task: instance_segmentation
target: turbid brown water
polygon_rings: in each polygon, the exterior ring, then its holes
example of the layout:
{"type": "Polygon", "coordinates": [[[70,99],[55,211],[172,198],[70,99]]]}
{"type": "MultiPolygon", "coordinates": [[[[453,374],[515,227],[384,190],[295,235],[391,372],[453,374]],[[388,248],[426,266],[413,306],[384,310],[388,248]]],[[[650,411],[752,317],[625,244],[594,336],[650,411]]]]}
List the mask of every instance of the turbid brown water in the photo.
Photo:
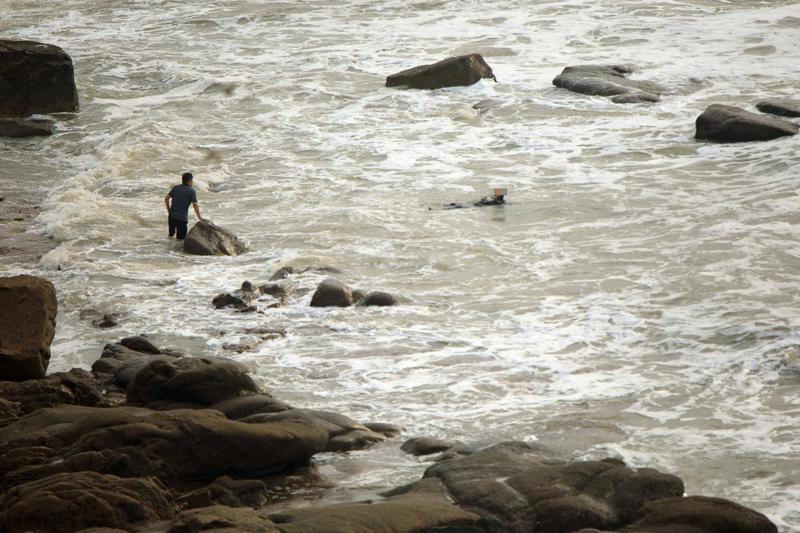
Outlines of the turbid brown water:
{"type": "MultiPolygon", "coordinates": [[[[590,456],[617,454],[633,465],[661,467],[686,479],[688,493],[725,496],[767,513],[785,532],[800,529],[800,411],[798,359],[798,138],[720,146],[694,141],[694,119],[711,102],[750,108],[764,98],[796,96],[800,9],[795,2],[666,1],[662,2],[274,2],[222,1],[200,7],[196,2],[64,1],[54,13],[52,2],[0,0],[0,33],[51,42],[69,51],[75,62],[83,110],[61,121],[51,139],[3,140],[0,180],[43,204],[32,230],[53,237],[58,245],[33,269],[55,282],[61,299],[52,370],[92,363],[106,340],[148,331],[162,343],[200,353],[231,355],[222,346],[248,341],[247,327],[284,327],[289,335],[239,354],[281,398],[306,406],[328,408],[362,419],[401,422],[409,433],[486,442],[508,438],[537,439],[590,456]],[[264,281],[281,264],[335,266],[349,284],[405,295],[411,302],[391,309],[309,309],[310,294],[299,289],[286,307],[249,315],[211,310],[210,298],[247,280],[264,281]],[[194,171],[205,215],[250,241],[252,252],[235,258],[189,258],[165,239],[162,197],[183,170],[194,171]],[[634,78],[656,81],[670,90],[658,104],[625,106],[553,88],[551,81],[566,65],[624,63],[637,66],[634,78]],[[483,53],[500,81],[429,92],[384,88],[385,75],[468,51],[483,53]],[[503,207],[442,211],[429,206],[477,200],[495,186],[508,186],[510,204],[503,207]],[[101,332],[79,317],[86,307],[120,313],[120,327],[101,332]]],[[[352,456],[323,458],[322,472],[343,498],[417,478],[424,465],[401,454],[394,443],[352,456]]],[[[325,274],[309,274],[292,281],[310,290],[325,274]]]]}

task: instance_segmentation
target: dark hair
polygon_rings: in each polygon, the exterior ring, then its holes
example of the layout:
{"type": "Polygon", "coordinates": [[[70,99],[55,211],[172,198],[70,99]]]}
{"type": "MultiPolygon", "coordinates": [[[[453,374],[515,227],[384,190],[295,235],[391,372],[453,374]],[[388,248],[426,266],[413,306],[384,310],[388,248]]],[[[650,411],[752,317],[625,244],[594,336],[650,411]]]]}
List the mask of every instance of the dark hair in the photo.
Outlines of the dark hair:
{"type": "Polygon", "coordinates": [[[182,184],[185,185],[189,183],[189,182],[193,180],[193,175],[189,172],[187,172],[182,174],[182,184]]]}

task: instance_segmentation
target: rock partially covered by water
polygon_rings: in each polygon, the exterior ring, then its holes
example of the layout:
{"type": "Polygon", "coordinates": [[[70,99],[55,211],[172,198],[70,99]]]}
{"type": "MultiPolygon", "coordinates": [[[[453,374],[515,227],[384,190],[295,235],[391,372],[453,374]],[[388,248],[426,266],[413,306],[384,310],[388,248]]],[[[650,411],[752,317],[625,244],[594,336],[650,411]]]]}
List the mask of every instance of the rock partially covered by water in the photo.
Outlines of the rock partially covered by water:
{"type": "Polygon", "coordinates": [[[412,455],[419,456],[429,455],[445,451],[455,447],[463,446],[463,442],[446,440],[428,437],[415,437],[408,440],[401,445],[401,450],[412,455]]]}
{"type": "Polygon", "coordinates": [[[371,430],[364,425],[345,416],[337,413],[307,409],[289,409],[282,412],[258,414],[243,418],[241,422],[254,423],[259,423],[279,421],[300,421],[324,431],[329,435],[329,439],[323,451],[328,452],[338,452],[363,449],[387,438],[382,434],[371,430]]]}
{"type": "Polygon", "coordinates": [[[38,136],[47,136],[53,134],[54,125],[54,121],[50,119],[40,118],[0,118],[0,137],[18,138],[38,136]]]}
{"type": "Polygon", "coordinates": [[[50,360],[50,344],[54,336],[57,307],[55,288],[49,281],[28,275],[0,278],[0,380],[12,380],[17,381],[44,377],[50,360]]]}
{"type": "Polygon", "coordinates": [[[664,88],[653,82],[628,79],[630,78],[626,77],[634,71],[630,67],[618,65],[581,65],[566,67],[553,81],[554,85],[574,92],[589,95],[611,97],[613,102],[622,103],[659,102],[661,93],[665,92],[664,88]]]}
{"type": "Polygon", "coordinates": [[[327,278],[320,283],[312,296],[310,304],[313,307],[348,307],[354,304],[352,289],[343,283],[333,278],[327,278]]]}
{"type": "Polygon", "coordinates": [[[27,117],[33,114],[44,114],[56,112],[69,112],[79,110],[78,94],[74,78],[74,70],[71,58],[60,47],[31,41],[21,41],[0,39],[0,113],[0,117],[27,117]]]}
{"type": "Polygon", "coordinates": [[[367,293],[359,303],[361,306],[394,306],[398,305],[398,301],[396,297],[386,292],[380,291],[372,291],[367,293]]]}
{"type": "Polygon", "coordinates": [[[247,245],[240,239],[229,231],[207,220],[201,220],[196,223],[188,233],[184,241],[184,251],[189,254],[198,255],[224,255],[233,256],[241,254],[247,250],[247,245]]]}
{"type": "Polygon", "coordinates": [[[212,301],[212,305],[217,309],[229,307],[240,310],[247,310],[251,305],[260,295],[260,290],[254,286],[250,281],[244,281],[240,289],[229,293],[219,293],[212,301]]]}
{"type": "Polygon", "coordinates": [[[126,479],[111,475],[88,472],[73,472],[56,474],[18,485],[0,497],[0,530],[11,533],[27,531],[52,532],[77,531],[94,527],[119,528],[130,530],[132,526],[172,518],[174,514],[174,509],[163,486],[153,479],[126,479]]]}
{"type": "Polygon", "coordinates": [[[454,86],[469,86],[484,78],[496,79],[491,68],[480,54],[471,54],[448,58],[433,64],[419,66],[388,76],[386,82],[386,87],[405,87],[417,89],[435,89],[454,86]]]}
{"type": "Polygon", "coordinates": [[[787,99],[770,99],[759,102],[756,107],[762,112],[787,117],[800,117],[800,101],[787,99]]]}
{"type": "Polygon", "coordinates": [[[724,142],[739,142],[772,140],[784,136],[795,135],[799,129],[797,125],[786,120],[754,113],[733,106],[714,104],[706,109],[696,120],[696,139],[724,142]]]}

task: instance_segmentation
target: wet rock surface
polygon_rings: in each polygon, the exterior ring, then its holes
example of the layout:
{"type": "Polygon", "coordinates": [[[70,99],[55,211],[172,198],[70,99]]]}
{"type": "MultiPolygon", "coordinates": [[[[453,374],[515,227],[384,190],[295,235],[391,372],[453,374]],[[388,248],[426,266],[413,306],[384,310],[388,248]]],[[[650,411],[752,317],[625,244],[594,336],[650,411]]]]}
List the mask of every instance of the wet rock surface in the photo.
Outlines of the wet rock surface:
{"type": "Polygon", "coordinates": [[[757,108],[761,111],[765,113],[786,117],[790,117],[795,118],[800,117],[800,100],[782,99],[769,99],[761,101],[757,104],[757,108]]]}
{"type": "Polygon", "coordinates": [[[388,76],[386,82],[386,87],[406,87],[416,89],[435,89],[454,86],[469,86],[484,78],[496,80],[491,68],[480,54],[470,54],[461,56],[448,58],[433,64],[419,66],[388,76]]]}
{"type": "Polygon", "coordinates": [[[610,97],[614,103],[627,103],[658,102],[665,89],[656,83],[628,78],[634,71],[631,67],[620,65],[580,65],[567,67],[552,81],[555,86],[577,93],[589,95],[610,97]]]}
{"type": "Polygon", "coordinates": [[[194,225],[189,231],[184,241],[184,251],[191,255],[235,256],[245,252],[248,248],[244,241],[239,238],[230,231],[207,220],[201,220],[194,225]]]}
{"type": "Polygon", "coordinates": [[[348,307],[354,304],[352,289],[336,279],[329,278],[322,281],[317,288],[312,297],[310,304],[313,307],[348,307]]]}
{"type": "Polygon", "coordinates": [[[773,140],[785,136],[795,135],[800,128],[795,124],[789,121],[775,117],[753,113],[733,106],[715,104],[708,107],[696,120],[696,139],[722,142],[740,142],[773,140]]]}
{"type": "Polygon", "coordinates": [[[0,39],[0,93],[3,97],[0,101],[0,117],[27,117],[33,114],[44,114],[58,112],[78,111],[78,94],[75,82],[73,64],[69,55],[57,46],[31,41],[21,41],[0,39]]]}
{"type": "Polygon", "coordinates": [[[17,138],[52,135],[55,123],[52,119],[38,118],[0,118],[0,137],[17,138]]]}
{"type": "Polygon", "coordinates": [[[31,276],[22,275],[0,278],[0,380],[24,380],[44,377],[50,358],[50,344],[54,336],[57,307],[55,288],[49,281],[31,276]]]}

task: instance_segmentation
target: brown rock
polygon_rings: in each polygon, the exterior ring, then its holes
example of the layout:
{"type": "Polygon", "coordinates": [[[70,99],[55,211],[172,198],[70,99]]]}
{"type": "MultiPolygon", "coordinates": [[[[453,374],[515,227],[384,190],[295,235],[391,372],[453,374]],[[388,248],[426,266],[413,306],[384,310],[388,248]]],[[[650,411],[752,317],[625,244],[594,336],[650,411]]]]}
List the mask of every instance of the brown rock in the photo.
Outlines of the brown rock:
{"type": "Polygon", "coordinates": [[[52,532],[76,531],[93,527],[106,527],[130,529],[132,525],[172,518],[174,510],[163,487],[153,479],[127,479],[90,472],[57,474],[15,486],[0,497],[0,530],[10,533],[29,531],[52,532]]]}
{"type": "Polygon", "coordinates": [[[42,408],[53,407],[63,404],[94,406],[102,403],[102,389],[94,376],[82,369],[73,369],[68,372],[55,373],[44,378],[17,382],[7,381],[0,381],[0,396],[6,400],[17,404],[20,413],[29,413],[42,408]]]}
{"type": "Polygon", "coordinates": [[[448,58],[433,64],[419,66],[388,76],[386,82],[386,87],[405,87],[417,89],[435,89],[454,86],[469,86],[484,78],[496,79],[491,68],[480,54],[471,54],[448,58]]]}
{"type": "Polygon", "coordinates": [[[56,112],[69,112],[78,110],[78,94],[74,79],[74,70],[71,58],[61,48],[52,45],[29,41],[2,40],[0,42],[0,92],[3,96],[0,100],[0,117],[27,117],[33,114],[44,114],[56,112]]]}
{"type": "Polygon", "coordinates": [[[247,508],[234,508],[218,505],[182,511],[166,530],[170,533],[196,533],[200,531],[256,533],[279,533],[279,531],[267,517],[257,511],[247,508]]]}
{"type": "Polygon", "coordinates": [[[625,533],[777,533],[777,527],[764,515],[725,499],[697,496],[683,498],[679,497],[656,500],[646,503],[637,514],[636,522],[621,530],[625,533]]]}
{"type": "MultiPolygon", "coordinates": [[[[0,380],[12,380],[17,381],[44,377],[49,363],[50,355],[50,344],[54,336],[57,305],[55,289],[50,281],[27,275],[0,278],[0,380]]],[[[0,53],[3,46],[0,42],[0,53]]]]}
{"type": "Polygon", "coordinates": [[[634,71],[631,67],[620,65],[579,65],[566,67],[553,81],[555,86],[574,92],[587,95],[611,97],[614,103],[627,103],[656,102],[660,100],[660,94],[664,92],[663,88],[653,82],[630,79],[626,77],[634,71]]]}
{"type": "Polygon", "coordinates": [[[463,442],[426,437],[417,437],[408,440],[401,445],[401,450],[412,455],[421,456],[442,452],[458,446],[463,446],[463,442]]]}
{"type": "Polygon", "coordinates": [[[756,107],[762,112],[787,117],[800,117],[800,101],[787,99],[770,99],[759,102],[756,107]]]}
{"type": "Polygon", "coordinates": [[[310,304],[313,307],[350,307],[354,302],[352,290],[341,282],[332,278],[327,278],[320,283],[312,297],[310,304]]]}
{"type": "Polygon", "coordinates": [[[50,119],[40,118],[0,118],[0,137],[19,138],[38,136],[47,136],[52,135],[54,127],[54,121],[50,119]]]}
{"type": "Polygon", "coordinates": [[[247,249],[247,245],[232,233],[226,229],[219,226],[208,220],[201,220],[194,225],[188,233],[184,241],[184,251],[189,254],[196,255],[214,255],[219,256],[223,255],[234,256],[244,253],[247,249]]]}
{"type": "Polygon", "coordinates": [[[388,293],[380,291],[371,291],[364,297],[360,304],[364,306],[394,306],[398,304],[397,298],[388,293]]]}

